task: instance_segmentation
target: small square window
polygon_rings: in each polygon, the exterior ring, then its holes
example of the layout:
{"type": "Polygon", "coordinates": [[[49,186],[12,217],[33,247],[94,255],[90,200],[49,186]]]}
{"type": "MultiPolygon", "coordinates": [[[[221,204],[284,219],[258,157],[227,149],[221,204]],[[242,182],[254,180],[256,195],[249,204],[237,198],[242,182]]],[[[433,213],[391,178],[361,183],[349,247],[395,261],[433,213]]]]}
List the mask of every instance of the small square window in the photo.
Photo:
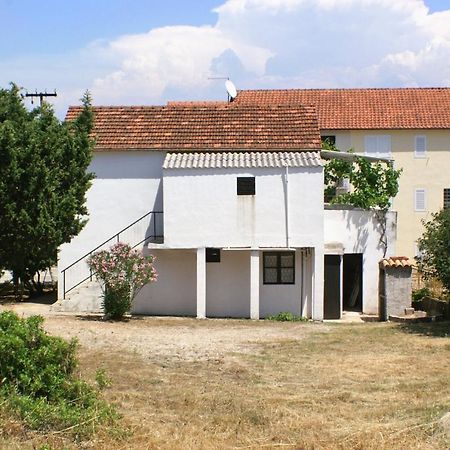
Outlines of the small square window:
{"type": "Polygon", "coordinates": [[[326,136],[321,136],[321,139],[322,143],[326,143],[330,145],[336,145],[336,136],[332,135],[324,135],[326,136]]]}
{"type": "Polygon", "coordinates": [[[444,188],[443,193],[443,208],[446,209],[450,209],[450,188],[444,188]]]}
{"type": "Polygon", "coordinates": [[[206,262],[209,263],[220,263],[220,257],[221,255],[220,248],[206,248],[206,262]]]}
{"type": "Polygon", "coordinates": [[[295,284],[295,252],[263,252],[263,284],[295,284]]]}
{"type": "Polygon", "coordinates": [[[237,177],[237,195],[255,195],[255,177],[237,177]]]}

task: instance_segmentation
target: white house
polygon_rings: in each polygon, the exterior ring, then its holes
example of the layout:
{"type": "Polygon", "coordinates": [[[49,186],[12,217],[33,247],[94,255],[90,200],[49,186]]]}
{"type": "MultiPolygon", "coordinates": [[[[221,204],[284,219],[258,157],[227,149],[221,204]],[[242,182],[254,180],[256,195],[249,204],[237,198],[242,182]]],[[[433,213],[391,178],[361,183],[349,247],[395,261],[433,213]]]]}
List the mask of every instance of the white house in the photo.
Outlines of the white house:
{"type": "MultiPolygon", "coordinates": [[[[133,313],[160,315],[186,315],[200,317],[246,317],[256,319],[286,311],[316,319],[339,318],[345,308],[373,314],[378,313],[378,262],[383,256],[384,247],[380,244],[381,228],[375,212],[346,209],[325,209],[323,201],[323,162],[320,154],[321,142],[315,109],[301,105],[265,106],[208,103],[193,105],[172,105],[160,107],[95,107],[95,128],[96,148],[91,167],[96,176],[87,198],[89,222],[80,235],[61,248],[59,255],[59,297],[69,310],[80,289],[92,278],[85,261],[90,252],[109,246],[118,240],[142,247],[156,256],[158,282],[142,288],[133,306],[133,313]]],[[[390,255],[395,249],[395,213],[388,213],[387,236],[390,255]]],[[[80,110],[70,107],[67,118],[72,119],[80,110]]]]}

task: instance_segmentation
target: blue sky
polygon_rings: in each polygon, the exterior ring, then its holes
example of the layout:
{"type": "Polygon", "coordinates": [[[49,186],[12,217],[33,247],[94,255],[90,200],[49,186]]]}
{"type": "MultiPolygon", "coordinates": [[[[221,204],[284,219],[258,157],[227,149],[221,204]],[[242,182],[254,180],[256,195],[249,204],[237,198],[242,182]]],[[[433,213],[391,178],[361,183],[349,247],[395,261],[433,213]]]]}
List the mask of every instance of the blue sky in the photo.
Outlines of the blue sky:
{"type": "Polygon", "coordinates": [[[5,87],[11,80],[30,90],[56,89],[59,95],[54,105],[61,118],[68,105],[77,102],[85,88],[91,91],[97,104],[163,104],[168,100],[224,97],[223,83],[208,79],[215,76],[230,76],[239,88],[343,87],[378,86],[423,86],[450,85],[450,0],[199,0],[195,1],[115,0],[0,0],[0,86],[5,87]]]}
{"type": "Polygon", "coordinates": [[[125,34],[146,32],[150,29],[170,25],[201,25],[214,22],[218,16],[211,9],[221,4],[220,0],[185,1],[181,0],[77,0],[0,0],[0,14],[2,26],[0,28],[0,41],[9,43],[0,47],[0,58],[7,57],[19,54],[64,52],[77,49],[97,39],[110,39],[125,34]]]}

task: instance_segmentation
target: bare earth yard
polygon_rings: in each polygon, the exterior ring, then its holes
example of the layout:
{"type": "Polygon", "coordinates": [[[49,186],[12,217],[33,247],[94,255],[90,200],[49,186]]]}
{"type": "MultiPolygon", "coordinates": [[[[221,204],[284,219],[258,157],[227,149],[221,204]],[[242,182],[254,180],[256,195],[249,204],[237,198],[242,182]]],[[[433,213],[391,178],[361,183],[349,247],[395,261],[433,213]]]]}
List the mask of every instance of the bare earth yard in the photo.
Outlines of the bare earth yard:
{"type": "Polygon", "coordinates": [[[15,429],[13,423],[4,425],[0,438],[0,448],[38,448],[47,442],[54,448],[136,449],[277,448],[318,449],[450,449],[450,441],[439,420],[450,408],[450,322],[425,325],[277,323],[264,321],[212,320],[137,317],[121,323],[104,322],[95,317],[50,314],[47,306],[29,304],[15,308],[21,314],[40,313],[46,315],[46,329],[51,333],[68,338],[76,337],[80,344],[81,373],[92,380],[97,368],[105,368],[113,383],[104,392],[107,399],[117,404],[123,418],[122,424],[126,431],[97,429],[89,442],[73,443],[64,433],[43,435],[15,429]]]}

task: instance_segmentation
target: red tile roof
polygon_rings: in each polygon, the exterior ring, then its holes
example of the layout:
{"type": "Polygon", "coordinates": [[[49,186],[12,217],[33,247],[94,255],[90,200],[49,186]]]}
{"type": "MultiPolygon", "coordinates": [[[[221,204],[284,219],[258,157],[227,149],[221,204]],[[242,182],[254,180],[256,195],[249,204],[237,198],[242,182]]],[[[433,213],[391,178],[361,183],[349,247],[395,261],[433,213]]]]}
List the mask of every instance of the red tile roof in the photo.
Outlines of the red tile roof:
{"type": "Polygon", "coordinates": [[[380,264],[381,268],[391,267],[398,268],[407,267],[411,267],[414,265],[414,261],[405,256],[393,256],[389,258],[385,258],[380,261],[380,264]]]}
{"type": "MultiPolygon", "coordinates": [[[[236,150],[243,149],[266,150],[316,150],[322,148],[315,109],[301,105],[266,106],[230,104],[226,103],[220,105],[214,104],[206,106],[202,104],[199,106],[187,105],[127,107],[123,106],[94,107],[95,121],[93,133],[96,140],[96,150],[158,149],[165,150],[236,150]]],[[[74,119],[80,111],[80,107],[70,107],[66,117],[67,121],[74,119]]]]}
{"type": "Polygon", "coordinates": [[[323,130],[355,129],[450,129],[450,88],[375,88],[370,89],[301,89],[279,90],[243,90],[239,92],[235,102],[242,105],[248,104],[257,105],[297,104],[314,105],[317,109],[319,121],[319,128],[323,130]]]}

